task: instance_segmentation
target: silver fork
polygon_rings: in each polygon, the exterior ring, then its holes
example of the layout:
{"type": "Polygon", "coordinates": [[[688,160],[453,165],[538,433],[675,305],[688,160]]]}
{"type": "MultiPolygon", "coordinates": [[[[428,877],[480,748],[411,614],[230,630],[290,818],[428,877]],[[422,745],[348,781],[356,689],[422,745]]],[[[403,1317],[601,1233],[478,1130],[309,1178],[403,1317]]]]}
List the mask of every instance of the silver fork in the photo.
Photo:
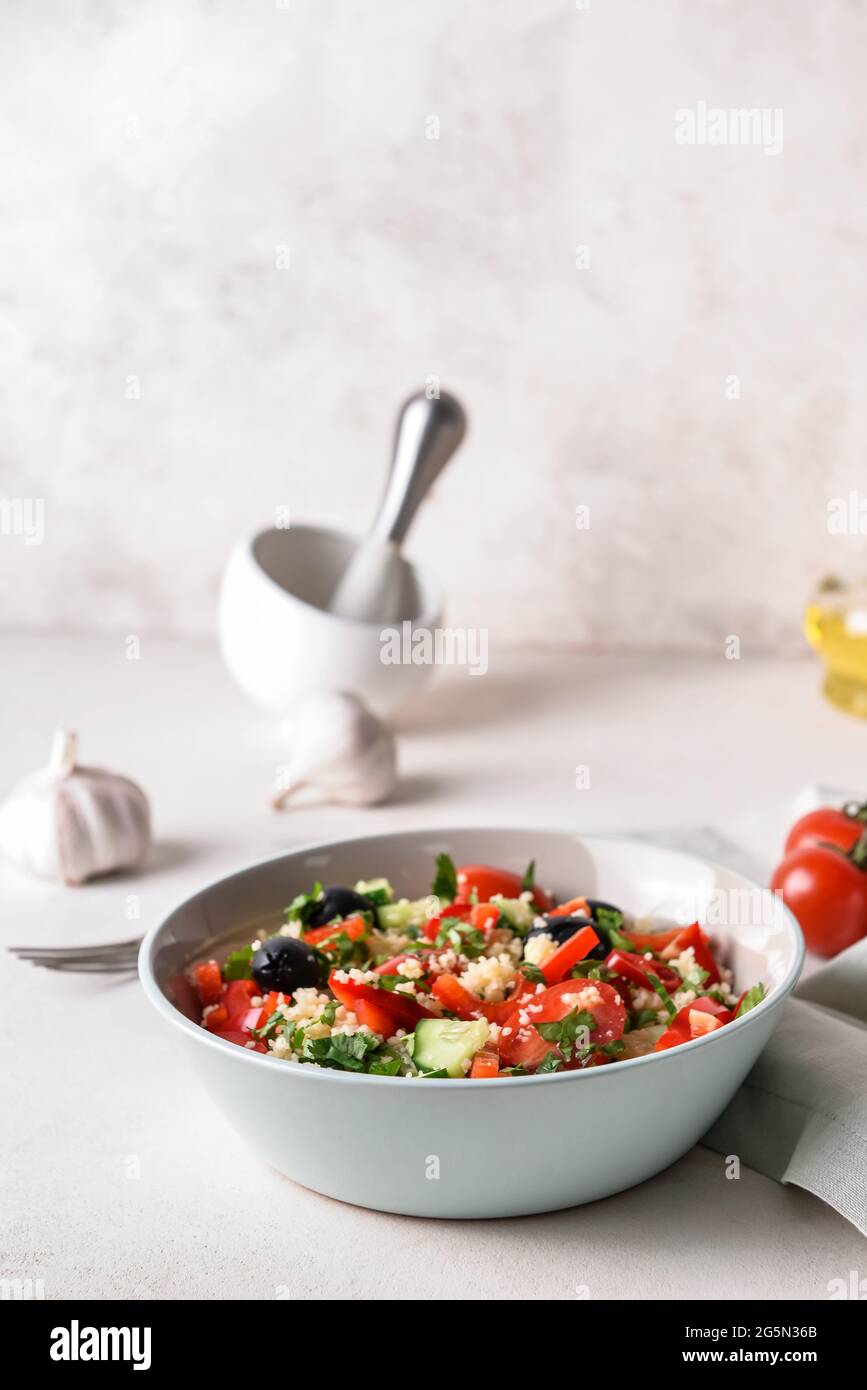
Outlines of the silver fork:
{"type": "Polygon", "coordinates": [[[49,947],[13,946],[8,948],[17,958],[48,969],[68,972],[89,973],[127,973],[135,970],[141,938],[134,938],[130,940],[95,946],[75,947],[49,947]]]}

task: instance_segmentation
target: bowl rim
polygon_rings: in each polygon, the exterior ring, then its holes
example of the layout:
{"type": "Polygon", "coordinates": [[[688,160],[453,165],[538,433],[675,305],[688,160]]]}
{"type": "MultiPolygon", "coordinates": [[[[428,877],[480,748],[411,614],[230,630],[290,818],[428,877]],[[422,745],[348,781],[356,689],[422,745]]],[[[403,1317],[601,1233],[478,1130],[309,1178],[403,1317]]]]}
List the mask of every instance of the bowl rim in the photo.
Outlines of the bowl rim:
{"type": "MultiPolygon", "coordinates": [[[[337,528],[310,522],[299,522],[285,528],[273,526],[260,527],[242,538],[239,548],[259,577],[279,596],[324,619],[349,629],[362,630],[378,633],[385,628],[399,625],[353,619],[330,613],[280,585],[264,568],[257,557],[255,547],[260,538],[272,532],[305,532],[334,537],[359,545],[363,538],[337,528]]],[[[444,602],[442,590],[431,572],[412,561],[401,552],[401,557],[419,582],[424,606],[420,613],[408,621],[416,628],[423,628],[438,624],[442,617],[444,602]]]]}
{"type": "MultiPolygon", "coordinates": [[[[139,980],[150,1003],[170,1023],[204,1046],[218,1049],[227,1059],[269,1068],[304,1080],[304,1084],[404,1086],[417,1084],[419,1078],[351,1073],[311,1065],[293,1064],[269,1054],[262,1054],[224,1041],[189,1019],[162,993],[153,972],[153,958],[161,931],[175,914],[205,892],[216,889],[231,880],[282,859],[328,850],[374,838],[400,838],[415,836],[446,839],[468,833],[502,833],[522,836],[553,835],[583,843],[633,845],[690,860],[696,864],[735,875],[742,883],[766,893],[771,890],[718,861],[670,846],[644,840],[639,835],[622,833],[581,833],[559,827],[521,827],[485,824],[444,827],[425,827],[312,841],[257,860],[209,882],[195,892],[189,893],[152,925],[142,939],[137,964],[139,980]]],[[[715,1031],[671,1049],[619,1061],[613,1069],[602,1067],[551,1074],[510,1077],[508,1091],[514,1086],[598,1082],[612,1071],[620,1075],[628,1068],[663,1063],[724,1039],[780,1007],[792,992],[801,972],[805,955],[804,938],[798,922],[781,897],[777,898],[789,930],[793,956],[782,984],[745,1015],[727,1025],[718,1038],[715,1031]]],[[[500,1078],[463,1078],[457,1094],[483,1087],[504,1091],[500,1078]]],[[[439,1092],[444,1088],[455,1094],[455,1078],[423,1078],[425,1087],[439,1092]]]]}

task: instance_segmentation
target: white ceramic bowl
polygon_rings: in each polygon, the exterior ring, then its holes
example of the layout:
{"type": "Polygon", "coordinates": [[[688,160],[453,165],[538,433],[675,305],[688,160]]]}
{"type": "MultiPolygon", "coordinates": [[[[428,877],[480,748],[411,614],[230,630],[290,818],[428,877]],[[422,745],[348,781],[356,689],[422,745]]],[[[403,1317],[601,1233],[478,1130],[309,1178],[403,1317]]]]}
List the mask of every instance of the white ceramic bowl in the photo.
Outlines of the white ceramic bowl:
{"type": "MultiPolygon", "coordinates": [[[[269,528],[241,541],[229,557],[222,581],[218,614],[219,640],[225,665],[244,693],[258,706],[281,717],[300,699],[320,690],[339,688],[358,694],[376,713],[386,716],[410,698],[432,674],[430,664],[382,664],[381,624],[353,622],[328,613],[324,608],[358,544],[350,536],[321,527],[294,525],[287,529],[269,528]]],[[[415,627],[436,629],[442,617],[441,597],[433,581],[402,559],[407,592],[413,597],[411,619],[415,627]]]]}
{"type": "Polygon", "coordinates": [[[714,1122],[753,1065],[776,1025],[803,963],[803,944],[799,928],[781,901],[724,867],[640,842],[525,829],[463,829],[404,832],[312,846],[249,867],[201,890],[148,932],[141,949],[140,973],[146,994],[218,1105],[260,1158],[303,1185],[351,1203],[404,1214],[469,1218],[511,1216],[566,1207],[609,1195],[646,1179],[678,1159],[714,1122]],[[451,1081],[359,1076],[280,1061],[219,1040],[192,1021],[198,1010],[183,968],[203,954],[214,937],[264,918],[278,925],[282,907],[314,880],[351,884],[363,877],[387,875],[400,896],[419,897],[431,880],[433,856],[444,849],[458,862],[485,862],[522,872],[530,856],[536,858],[540,883],[565,896],[581,893],[606,899],[633,913],[685,917],[729,902],[739,919],[762,917],[764,924],[712,929],[740,989],[763,979],[770,992],[763,1004],[717,1033],[669,1051],[582,1072],[527,1078],[451,1081]]]}

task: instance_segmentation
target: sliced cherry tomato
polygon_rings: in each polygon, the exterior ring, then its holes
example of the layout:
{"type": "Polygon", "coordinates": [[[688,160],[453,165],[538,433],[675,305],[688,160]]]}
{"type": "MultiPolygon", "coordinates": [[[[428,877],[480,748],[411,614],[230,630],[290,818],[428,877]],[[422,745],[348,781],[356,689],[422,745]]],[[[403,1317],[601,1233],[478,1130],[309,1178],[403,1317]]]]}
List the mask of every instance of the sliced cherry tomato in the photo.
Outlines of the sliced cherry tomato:
{"type": "Polygon", "coordinates": [[[535,1026],[539,1023],[558,1021],[577,1008],[592,1014],[595,1026],[590,1033],[590,1043],[603,1045],[619,1039],[624,1033],[626,1010],[622,999],[615,989],[603,982],[569,979],[556,984],[515,1009],[502,1028],[499,1040],[500,1057],[510,1066],[523,1066],[529,1070],[539,1065],[550,1050],[557,1050],[552,1043],[543,1038],[535,1026]],[[582,1003],[581,994],[588,994],[591,988],[597,992],[598,1003],[582,1003]]]}
{"type": "Polygon", "coordinates": [[[360,1024],[365,1025],[373,1032],[387,1038],[394,1033],[399,1025],[392,1014],[388,1012],[376,1002],[361,998],[356,1000],[352,1006],[360,1024]]]}
{"type": "Polygon", "coordinates": [[[682,1044],[702,1035],[712,1029],[702,1025],[694,1028],[689,1015],[701,1013],[714,1018],[716,1026],[721,1026],[733,1020],[734,1013],[709,997],[702,996],[680,1010],[657,1042],[654,1050],[661,1051],[682,1044]]]}
{"type": "MultiPolygon", "coordinates": [[[[479,902],[488,903],[493,897],[498,895],[511,899],[518,898],[523,890],[521,876],[517,874],[490,866],[478,864],[468,864],[457,869],[458,900],[468,902],[474,892],[479,902]]],[[[532,902],[542,911],[547,911],[552,905],[552,900],[544,891],[534,886],[532,890],[532,902]]]]}
{"type": "Polygon", "coordinates": [[[211,1010],[203,1020],[206,1028],[210,1031],[218,1031],[228,1025],[228,1011],[224,1005],[219,1004],[214,1007],[211,1010]]]}
{"type": "Polygon", "coordinates": [[[328,982],[331,992],[349,1009],[355,1011],[357,1002],[364,1000],[387,1013],[396,1021],[395,1025],[411,1031],[421,1017],[431,1016],[431,1011],[424,1006],[413,996],[383,989],[349,979],[340,980],[335,977],[339,972],[331,971],[328,982]]]}
{"type": "Polygon", "coordinates": [[[583,916],[588,918],[592,916],[587,900],[583,897],[576,897],[549,910],[547,916],[554,917],[583,916]]]}
{"type": "Polygon", "coordinates": [[[469,1074],[472,1079],[485,1079],[495,1077],[499,1074],[499,1055],[496,1049],[486,1047],[475,1054],[469,1074]]]}
{"type": "Polygon", "coordinates": [[[247,1050],[262,1053],[267,1053],[267,1048],[263,1043],[257,1040],[252,1040],[247,1033],[237,1030],[228,1029],[215,1032],[214,1036],[221,1038],[226,1041],[247,1048],[247,1050]],[[255,1044],[251,1047],[247,1047],[250,1042],[255,1044]]]}
{"type": "Polygon", "coordinates": [[[649,972],[656,976],[667,991],[678,990],[682,985],[681,977],[672,969],[656,961],[647,961],[643,956],[615,949],[611,951],[604,961],[605,968],[638,987],[654,990],[654,986],[649,977],[649,972]]]}
{"type": "Polygon", "coordinates": [[[587,956],[593,948],[599,944],[600,938],[591,926],[580,927],[572,936],[566,939],[541,967],[542,974],[547,984],[552,985],[563,979],[572,967],[587,956]]]}
{"type": "Polygon", "coordinates": [[[867,835],[865,832],[847,855],[838,850],[807,844],[786,856],[772,876],[771,889],[781,892],[784,901],[801,925],[808,948],[824,956],[832,956],[863,938],[867,933],[867,835]]]}
{"type": "Polygon", "coordinates": [[[217,1002],[221,997],[223,985],[222,975],[220,967],[216,960],[212,959],[195,965],[193,971],[196,987],[202,1004],[206,1005],[217,1002]]]}
{"type": "Polygon", "coordinates": [[[530,1003],[527,1010],[534,1022],[558,1021],[577,1007],[593,1016],[595,1025],[590,1034],[590,1043],[595,1044],[605,1044],[618,1040],[623,1034],[625,1027],[625,1009],[621,995],[607,982],[569,979],[552,986],[530,1003]],[[594,989],[601,998],[599,1003],[578,1003],[581,993],[594,989]],[[534,1008],[534,1004],[542,1005],[538,1012],[534,1008]]]}
{"type": "Polygon", "coordinates": [[[474,904],[456,902],[442,907],[440,914],[427,920],[422,929],[426,938],[431,942],[435,941],[445,918],[450,917],[456,918],[461,921],[468,921],[473,910],[474,904]]]}
{"type": "Polygon", "coordinates": [[[362,916],[353,916],[341,921],[318,928],[305,931],[303,939],[306,943],[323,948],[330,938],[336,937],[340,934],[344,934],[352,941],[358,940],[364,936],[368,930],[368,924],[362,916]]]}
{"type": "Polygon", "coordinates": [[[861,804],[849,802],[841,808],[823,807],[810,812],[797,820],[790,830],[785,843],[784,857],[797,850],[808,846],[834,844],[847,853],[855,846],[867,823],[867,802],[861,804]]]}

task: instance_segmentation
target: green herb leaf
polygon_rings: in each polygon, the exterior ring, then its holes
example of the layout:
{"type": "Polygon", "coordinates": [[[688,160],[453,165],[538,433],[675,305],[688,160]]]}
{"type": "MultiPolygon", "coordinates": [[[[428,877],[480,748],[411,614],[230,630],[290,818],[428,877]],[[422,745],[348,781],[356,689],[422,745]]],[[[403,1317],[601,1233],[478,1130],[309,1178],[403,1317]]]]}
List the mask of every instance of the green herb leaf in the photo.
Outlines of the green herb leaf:
{"type": "Polygon", "coordinates": [[[601,1045],[599,1049],[603,1054],[614,1057],[619,1056],[623,1051],[625,1046],[621,1038],[605,1045],[601,1045]]]}
{"type": "Polygon", "coordinates": [[[456,917],[445,916],[442,921],[434,943],[436,947],[451,946],[457,951],[472,959],[484,954],[486,942],[483,933],[478,929],[456,917]]]}
{"type": "Polygon", "coordinates": [[[545,1056],[536,1069],[536,1074],[553,1073],[559,1071],[563,1068],[563,1061],[554,1050],[550,1050],[545,1056]]]}
{"type": "Polygon", "coordinates": [[[696,966],[683,977],[684,988],[692,989],[699,995],[704,992],[703,989],[704,983],[709,977],[710,972],[700,967],[696,966]]]}
{"type": "Polygon", "coordinates": [[[397,1054],[385,1050],[381,1052],[372,1054],[369,1059],[368,1072],[373,1075],[396,1075],[400,1072],[401,1064],[401,1057],[397,1054]]]}
{"type": "Polygon", "coordinates": [[[736,1017],[740,1017],[750,1011],[763,1001],[766,996],[765,987],[761,981],[747,991],[737,1010],[736,1017]]]}
{"type": "Polygon", "coordinates": [[[446,853],[441,853],[436,860],[436,873],[431,890],[432,894],[445,902],[453,902],[457,893],[457,878],[456,871],[452,858],[446,853]]]}
{"type": "Polygon", "coordinates": [[[223,971],[224,977],[228,980],[250,979],[252,975],[251,962],[254,951],[252,946],[247,946],[231,953],[224,964],[223,971]]]}
{"type": "Polygon", "coordinates": [[[531,860],[528,865],[522,877],[520,887],[522,891],[532,891],[535,885],[535,869],[536,865],[535,860],[531,860]]]}
{"type": "Polygon", "coordinates": [[[658,976],[647,970],[647,977],[656,993],[659,995],[670,1018],[676,1017],[678,1011],[670,995],[662,983],[658,976]]]}
{"type": "Polygon", "coordinates": [[[580,1011],[576,1008],[559,1020],[554,1022],[537,1024],[536,1028],[544,1040],[556,1043],[566,1061],[570,1059],[580,1030],[587,1029],[588,1035],[595,1026],[595,1020],[592,1014],[587,1011],[580,1011]]]}
{"type": "Polygon", "coordinates": [[[633,1029],[639,1029],[658,1023],[657,1011],[652,1009],[643,1009],[638,1014],[633,1025],[633,1029]]]}
{"type": "Polygon", "coordinates": [[[606,982],[611,979],[612,973],[606,969],[600,961],[592,959],[586,959],[577,963],[570,972],[572,978],[606,982]]]}
{"type": "Polygon", "coordinates": [[[530,982],[535,984],[540,983],[545,983],[545,979],[541,967],[530,962],[526,961],[522,961],[519,966],[520,973],[530,982]]]}
{"type": "Polygon", "coordinates": [[[315,907],[323,892],[322,884],[317,880],[309,894],[302,893],[296,896],[291,903],[285,910],[285,914],[288,921],[300,921],[302,925],[306,925],[315,907]]]}

